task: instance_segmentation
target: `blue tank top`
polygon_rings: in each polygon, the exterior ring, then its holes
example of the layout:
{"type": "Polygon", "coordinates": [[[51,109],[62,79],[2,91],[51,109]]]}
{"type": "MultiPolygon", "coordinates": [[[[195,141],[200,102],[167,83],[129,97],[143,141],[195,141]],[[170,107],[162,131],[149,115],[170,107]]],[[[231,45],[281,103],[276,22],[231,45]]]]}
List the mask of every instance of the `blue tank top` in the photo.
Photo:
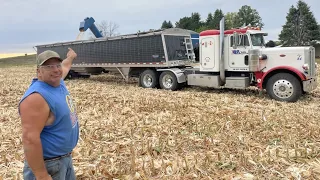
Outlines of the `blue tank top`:
{"type": "MultiPolygon", "coordinates": [[[[79,127],[77,113],[75,104],[65,85],[64,81],[61,79],[60,86],[54,87],[44,82],[38,81],[35,77],[32,82],[29,88],[25,93],[22,98],[19,104],[23,101],[26,97],[35,92],[39,93],[47,102],[49,106],[51,111],[54,115],[54,121],[51,125],[45,126],[43,130],[40,135],[43,150],[43,154],[44,158],[50,158],[60,156],[71,152],[76,145],[78,141],[79,137],[79,127]]],[[[35,121],[38,119],[34,119],[35,121]]]]}

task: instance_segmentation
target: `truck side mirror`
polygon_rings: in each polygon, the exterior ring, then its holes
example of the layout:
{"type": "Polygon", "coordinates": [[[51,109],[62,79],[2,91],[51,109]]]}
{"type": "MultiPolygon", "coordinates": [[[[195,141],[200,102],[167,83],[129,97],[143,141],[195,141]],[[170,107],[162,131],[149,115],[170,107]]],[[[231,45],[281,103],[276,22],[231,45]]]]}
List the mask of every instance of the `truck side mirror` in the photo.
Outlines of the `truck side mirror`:
{"type": "Polygon", "coordinates": [[[236,49],[239,43],[239,36],[237,32],[234,32],[233,35],[233,48],[236,49]]]}

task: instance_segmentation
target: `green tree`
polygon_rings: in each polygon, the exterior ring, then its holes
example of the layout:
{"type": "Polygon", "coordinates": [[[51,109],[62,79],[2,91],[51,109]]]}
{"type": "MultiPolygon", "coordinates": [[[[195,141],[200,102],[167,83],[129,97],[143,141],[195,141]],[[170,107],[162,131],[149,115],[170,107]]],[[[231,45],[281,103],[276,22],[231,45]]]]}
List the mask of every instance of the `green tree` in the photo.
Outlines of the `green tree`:
{"type": "Polygon", "coordinates": [[[282,45],[281,41],[274,41],[276,46],[278,46],[282,45]]]}
{"type": "Polygon", "coordinates": [[[173,28],[173,26],[171,22],[172,21],[168,21],[167,23],[166,19],[162,24],[161,29],[173,28]]]}
{"type": "Polygon", "coordinates": [[[277,44],[273,41],[271,40],[266,43],[266,47],[275,47],[276,45],[277,44]]]}
{"type": "Polygon", "coordinates": [[[188,29],[192,28],[191,27],[192,21],[191,23],[191,18],[189,17],[182,17],[184,18],[180,18],[180,20],[175,24],[177,28],[188,29]]]}
{"type": "Polygon", "coordinates": [[[214,17],[212,13],[208,13],[207,19],[204,22],[200,22],[201,26],[194,31],[199,32],[210,29],[216,29],[216,26],[214,24],[214,17]]]}
{"type": "Polygon", "coordinates": [[[235,28],[235,21],[237,18],[237,13],[235,12],[228,12],[227,14],[226,12],[225,19],[225,28],[226,30],[229,29],[235,28]]]}
{"type": "Polygon", "coordinates": [[[173,28],[173,25],[171,21],[169,21],[168,24],[168,28],[173,28]]]}
{"type": "Polygon", "coordinates": [[[187,29],[195,31],[200,28],[200,27],[204,25],[203,24],[200,20],[201,20],[200,14],[196,12],[191,14],[191,17],[187,17],[179,18],[181,19],[177,22],[176,23],[176,27],[180,28],[187,29]]]}
{"type": "Polygon", "coordinates": [[[213,19],[212,26],[211,28],[218,29],[220,29],[220,21],[221,19],[224,15],[221,9],[217,9],[214,13],[213,19]]]}
{"type": "Polygon", "coordinates": [[[258,26],[262,28],[263,28],[264,24],[262,21],[262,19],[259,14],[257,10],[250,7],[251,6],[245,5],[239,9],[239,10],[237,14],[237,18],[235,19],[234,24],[236,27],[240,27],[244,25],[246,26],[249,25],[254,26],[258,26]]]}
{"type": "Polygon", "coordinates": [[[209,13],[206,20],[205,25],[208,29],[211,28],[215,27],[213,25],[213,17],[212,13],[209,13]]]}
{"type": "Polygon", "coordinates": [[[202,26],[197,29],[195,30],[194,31],[199,33],[206,30],[213,29],[208,27],[208,26],[202,26]]]}
{"type": "Polygon", "coordinates": [[[191,18],[192,23],[191,21],[191,25],[192,24],[191,30],[195,30],[201,27],[202,25],[201,21],[201,17],[199,13],[195,12],[197,13],[192,13],[191,18]]]}
{"type": "Polygon", "coordinates": [[[310,10],[310,8],[304,1],[300,0],[297,3],[297,7],[291,6],[288,13],[287,14],[286,18],[286,22],[280,34],[279,35],[279,40],[282,42],[283,46],[304,46],[311,45],[312,40],[319,40],[320,38],[320,32],[318,24],[313,14],[310,10]]]}

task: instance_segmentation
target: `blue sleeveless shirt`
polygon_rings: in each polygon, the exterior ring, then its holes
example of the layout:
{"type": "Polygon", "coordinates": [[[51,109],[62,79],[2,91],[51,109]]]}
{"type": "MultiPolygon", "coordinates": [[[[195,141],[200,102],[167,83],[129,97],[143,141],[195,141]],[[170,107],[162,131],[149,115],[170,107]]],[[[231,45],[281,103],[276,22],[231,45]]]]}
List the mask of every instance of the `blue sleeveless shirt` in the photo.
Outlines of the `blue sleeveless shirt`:
{"type": "MultiPolygon", "coordinates": [[[[78,142],[79,136],[79,127],[78,120],[75,103],[69,93],[63,80],[61,78],[59,87],[54,87],[50,85],[35,78],[32,82],[29,88],[25,93],[22,98],[19,104],[28,96],[33,93],[39,93],[46,101],[50,109],[54,116],[54,120],[52,124],[44,127],[40,135],[41,143],[42,141],[43,154],[44,158],[50,158],[60,156],[68,153],[72,151],[78,142]]],[[[34,121],[38,121],[35,118],[34,121]]]]}

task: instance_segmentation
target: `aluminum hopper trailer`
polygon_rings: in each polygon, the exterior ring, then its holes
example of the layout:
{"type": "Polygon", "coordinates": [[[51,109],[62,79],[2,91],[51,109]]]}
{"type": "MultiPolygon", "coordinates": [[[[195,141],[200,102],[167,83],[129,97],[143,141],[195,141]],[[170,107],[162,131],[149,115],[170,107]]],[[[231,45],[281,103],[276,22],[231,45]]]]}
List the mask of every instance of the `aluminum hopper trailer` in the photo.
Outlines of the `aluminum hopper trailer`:
{"type": "Polygon", "coordinates": [[[38,54],[46,50],[52,50],[58,52],[62,58],[65,58],[69,47],[73,49],[77,54],[77,58],[73,62],[72,67],[67,77],[72,78],[81,75],[99,74],[103,72],[110,72],[117,73],[127,80],[130,77],[139,77],[139,85],[146,88],[153,88],[159,85],[159,77],[161,72],[167,71],[175,74],[177,78],[177,89],[180,84],[184,84],[186,81],[181,68],[189,66],[193,63],[196,58],[193,49],[191,34],[195,33],[188,30],[177,28],[171,28],[156,31],[124,35],[115,37],[101,38],[90,40],[73,41],[40,45],[36,46],[38,54]]]}

